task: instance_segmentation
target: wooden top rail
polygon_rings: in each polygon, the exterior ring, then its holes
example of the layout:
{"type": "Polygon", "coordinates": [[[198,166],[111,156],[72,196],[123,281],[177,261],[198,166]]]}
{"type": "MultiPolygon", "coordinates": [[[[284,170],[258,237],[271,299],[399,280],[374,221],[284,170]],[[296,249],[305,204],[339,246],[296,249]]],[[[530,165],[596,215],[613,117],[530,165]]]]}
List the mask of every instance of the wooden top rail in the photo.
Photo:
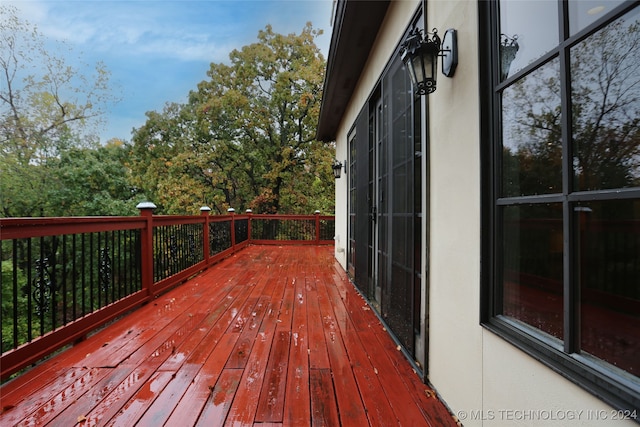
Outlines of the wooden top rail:
{"type": "Polygon", "coordinates": [[[64,218],[0,218],[0,240],[7,240],[59,235],[134,229],[141,229],[145,227],[146,219],[139,217],[68,217],[64,218]]]}

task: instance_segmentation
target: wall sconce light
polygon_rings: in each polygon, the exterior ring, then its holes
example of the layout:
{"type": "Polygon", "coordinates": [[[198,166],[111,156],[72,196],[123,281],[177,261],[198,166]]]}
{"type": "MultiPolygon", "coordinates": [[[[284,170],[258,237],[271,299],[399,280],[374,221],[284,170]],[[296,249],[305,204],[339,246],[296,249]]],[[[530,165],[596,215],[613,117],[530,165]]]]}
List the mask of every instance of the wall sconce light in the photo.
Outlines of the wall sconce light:
{"type": "Polygon", "coordinates": [[[437,60],[438,56],[442,57],[442,73],[449,78],[453,76],[458,63],[457,40],[457,31],[453,29],[448,29],[441,40],[437,33],[437,29],[433,29],[431,33],[423,32],[415,26],[401,46],[401,58],[410,75],[413,84],[418,95],[430,94],[436,90],[437,76],[437,60]]]}
{"type": "MultiPolygon", "coordinates": [[[[334,159],[332,167],[335,179],[339,179],[341,176],[341,172],[343,167],[343,163],[340,162],[336,159],[334,159]]],[[[344,163],[344,169],[346,174],[346,159],[344,163]]]]}

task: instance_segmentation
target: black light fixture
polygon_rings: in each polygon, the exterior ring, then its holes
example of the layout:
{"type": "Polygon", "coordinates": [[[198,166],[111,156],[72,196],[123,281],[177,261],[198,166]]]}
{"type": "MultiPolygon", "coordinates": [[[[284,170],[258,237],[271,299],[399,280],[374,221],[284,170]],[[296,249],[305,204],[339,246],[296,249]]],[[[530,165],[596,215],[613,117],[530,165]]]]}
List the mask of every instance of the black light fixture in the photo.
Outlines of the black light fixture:
{"type": "Polygon", "coordinates": [[[442,57],[442,71],[445,76],[453,77],[458,62],[457,45],[457,33],[455,29],[448,29],[441,41],[435,28],[430,32],[424,32],[415,26],[401,46],[401,58],[410,75],[413,84],[418,95],[430,94],[436,90],[437,76],[437,60],[438,56],[442,57]]]}
{"type": "MultiPolygon", "coordinates": [[[[341,177],[341,173],[343,166],[343,164],[336,159],[334,159],[332,167],[335,179],[339,179],[341,177]]],[[[344,165],[345,171],[346,174],[346,160],[344,165]]]]}

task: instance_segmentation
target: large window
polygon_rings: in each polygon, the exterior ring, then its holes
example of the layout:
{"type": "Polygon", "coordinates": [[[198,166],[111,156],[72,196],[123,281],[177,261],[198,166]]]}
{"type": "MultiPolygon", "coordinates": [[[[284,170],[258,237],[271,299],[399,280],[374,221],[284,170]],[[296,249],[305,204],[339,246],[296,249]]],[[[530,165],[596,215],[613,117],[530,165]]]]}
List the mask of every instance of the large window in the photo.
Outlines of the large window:
{"type": "Polygon", "coordinates": [[[637,2],[547,1],[503,1],[480,2],[483,15],[481,37],[489,52],[482,76],[487,85],[483,138],[487,141],[485,169],[485,254],[486,260],[483,324],[619,409],[640,408],[640,71],[640,9],[637,2]]]}

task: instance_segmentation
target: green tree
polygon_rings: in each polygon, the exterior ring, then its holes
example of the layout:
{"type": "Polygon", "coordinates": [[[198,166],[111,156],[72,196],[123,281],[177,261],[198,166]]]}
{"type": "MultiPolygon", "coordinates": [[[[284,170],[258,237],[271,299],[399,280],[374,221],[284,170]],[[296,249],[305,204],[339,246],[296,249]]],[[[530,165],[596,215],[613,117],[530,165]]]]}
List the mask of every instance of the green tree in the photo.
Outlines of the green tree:
{"type": "Polygon", "coordinates": [[[0,194],[2,198],[1,214],[5,216],[39,216],[51,214],[45,210],[47,189],[51,188],[53,177],[50,162],[58,162],[61,152],[72,147],[83,146],[94,147],[97,142],[95,134],[104,107],[114,99],[108,87],[109,74],[103,64],[97,64],[93,73],[86,75],[78,68],[70,65],[62,58],[69,57],[70,51],[63,43],[51,44],[32,24],[17,17],[17,10],[11,6],[0,6],[0,194]]]}
{"type": "MultiPolygon", "coordinates": [[[[2,298],[1,315],[2,319],[13,319],[14,313],[17,320],[15,332],[13,321],[2,321],[2,338],[1,347],[2,353],[14,347],[14,343],[22,344],[28,341],[29,337],[28,332],[29,325],[24,315],[27,311],[28,303],[28,296],[20,289],[16,291],[10,286],[1,286],[2,298]],[[17,303],[14,308],[14,298],[17,303]]],[[[2,283],[12,284],[14,274],[13,266],[11,261],[0,261],[1,267],[2,283]]],[[[26,279],[22,270],[18,269],[16,273],[17,283],[24,283],[26,279]]],[[[37,330],[40,326],[39,319],[34,316],[31,320],[31,328],[37,330]]]]}
{"type": "Polygon", "coordinates": [[[77,147],[66,150],[62,152],[53,173],[56,186],[49,197],[50,207],[50,212],[55,216],[114,215],[137,215],[135,200],[141,198],[130,184],[130,173],[126,165],[129,151],[123,141],[115,139],[109,141],[106,145],[95,148],[77,147]]]}
{"type": "Polygon", "coordinates": [[[199,83],[197,91],[192,92],[186,105],[169,104],[162,113],[149,113],[146,124],[134,132],[134,175],[138,179],[137,183],[165,213],[181,213],[195,210],[205,203],[221,214],[230,206],[240,211],[249,208],[260,213],[309,213],[315,210],[332,211],[334,184],[331,168],[334,147],[314,140],[321,99],[325,62],[313,39],[321,33],[308,23],[300,34],[281,35],[273,32],[270,26],[259,32],[257,42],[231,52],[228,64],[212,63],[208,75],[209,79],[199,83]]]}

